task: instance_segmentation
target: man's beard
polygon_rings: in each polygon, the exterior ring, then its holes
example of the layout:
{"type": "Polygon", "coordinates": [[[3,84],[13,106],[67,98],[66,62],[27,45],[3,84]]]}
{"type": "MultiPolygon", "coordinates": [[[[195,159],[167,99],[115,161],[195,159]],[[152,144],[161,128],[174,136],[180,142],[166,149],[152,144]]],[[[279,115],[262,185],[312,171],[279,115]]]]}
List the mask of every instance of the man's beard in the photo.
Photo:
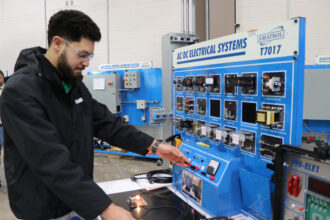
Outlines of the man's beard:
{"type": "Polygon", "coordinates": [[[76,82],[81,81],[83,77],[81,74],[77,76],[75,76],[73,70],[69,65],[67,61],[66,50],[62,52],[63,53],[59,56],[58,63],[58,69],[60,73],[65,81],[69,81],[73,83],[76,82]]]}

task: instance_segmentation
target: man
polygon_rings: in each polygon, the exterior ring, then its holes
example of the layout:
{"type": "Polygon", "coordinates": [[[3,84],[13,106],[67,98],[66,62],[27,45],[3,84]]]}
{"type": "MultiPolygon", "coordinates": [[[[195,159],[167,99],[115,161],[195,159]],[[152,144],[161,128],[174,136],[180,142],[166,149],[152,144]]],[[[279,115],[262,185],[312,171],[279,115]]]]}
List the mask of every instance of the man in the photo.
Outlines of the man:
{"type": "MultiPolygon", "coordinates": [[[[3,143],[3,130],[1,118],[0,119],[0,168],[1,166],[1,154],[3,143]]],[[[0,72],[0,96],[1,96],[4,86],[4,81],[5,81],[3,72],[2,71],[1,69],[0,72]]],[[[0,176],[0,188],[1,186],[1,174],[0,176]]]]}
{"type": "Polygon", "coordinates": [[[20,54],[15,67],[15,73],[7,82],[2,96],[1,107],[1,115],[3,119],[5,144],[5,168],[10,205],[16,217],[29,220],[50,219],[63,217],[73,210],[86,219],[93,219],[99,215],[108,220],[129,220],[134,219],[129,212],[114,204],[111,200],[92,179],[93,173],[93,136],[97,137],[112,144],[137,153],[145,154],[152,149],[161,157],[184,167],[189,161],[180,151],[170,145],[162,144],[157,145],[154,139],[148,135],[139,131],[132,126],[125,124],[118,118],[113,116],[106,107],[92,98],[88,90],[82,82],[82,70],[88,66],[94,51],[94,42],[100,40],[101,36],[99,28],[89,17],[81,12],[73,10],[59,11],[50,18],[48,29],[49,49],[35,48],[25,49],[20,54]]]}

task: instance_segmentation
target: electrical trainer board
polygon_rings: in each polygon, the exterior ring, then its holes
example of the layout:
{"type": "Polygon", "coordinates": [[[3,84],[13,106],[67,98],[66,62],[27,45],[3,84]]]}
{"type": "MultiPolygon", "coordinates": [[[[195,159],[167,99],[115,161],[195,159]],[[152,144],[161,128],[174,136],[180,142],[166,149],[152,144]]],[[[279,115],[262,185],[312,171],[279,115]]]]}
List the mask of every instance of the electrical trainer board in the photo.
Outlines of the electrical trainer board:
{"type": "Polygon", "coordinates": [[[193,166],[183,169],[174,165],[173,172],[173,187],[184,194],[191,202],[211,216],[230,216],[244,212],[256,219],[272,219],[272,194],[275,190],[271,180],[274,150],[282,144],[289,144],[299,146],[301,142],[304,75],[305,35],[305,18],[296,18],[285,22],[260,28],[252,31],[244,32],[176,49],[173,55],[174,72],[172,89],[173,93],[173,134],[181,134],[183,141],[180,150],[190,159],[193,166]]]}

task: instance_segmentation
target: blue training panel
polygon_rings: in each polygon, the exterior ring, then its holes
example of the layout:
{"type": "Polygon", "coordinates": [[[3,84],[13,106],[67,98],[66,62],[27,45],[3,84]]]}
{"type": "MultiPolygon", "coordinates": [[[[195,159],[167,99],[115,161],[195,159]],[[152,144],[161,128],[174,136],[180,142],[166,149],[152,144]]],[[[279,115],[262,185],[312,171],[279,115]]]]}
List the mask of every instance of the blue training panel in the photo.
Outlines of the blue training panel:
{"type": "Polygon", "coordinates": [[[246,213],[256,219],[272,219],[272,199],[271,195],[274,190],[274,186],[271,182],[272,170],[266,168],[267,164],[271,164],[274,157],[274,150],[281,144],[290,144],[298,146],[301,144],[304,73],[305,35],[305,19],[299,18],[282,23],[268,26],[250,32],[244,32],[177,49],[174,52],[174,81],[173,88],[174,134],[181,134],[183,141],[180,150],[190,159],[193,166],[184,169],[175,165],[173,169],[173,187],[181,192],[197,206],[211,216],[230,216],[242,213],[246,213]]]}
{"type": "Polygon", "coordinates": [[[119,115],[122,117],[129,116],[129,124],[136,125],[161,126],[158,124],[150,124],[149,113],[150,107],[155,108],[162,108],[162,70],[159,68],[151,68],[149,69],[140,69],[118,70],[95,72],[87,74],[89,75],[98,75],[115,73],[121,75],[121,89],[122,87],[121,96],[121,112],[119,115]],[[129,91],[125,91],[123,85],[125,77],[125,73],[129,73],[132,72],[140,72],[140,87],[129,91]],[[146,100],[148,106],[145,110],[141,109],[137,109],[136,100],[146,100]],[[142,121],[141,116],[145,115],[145,121],[142,121]],[[158,103],[150,103],[155,101],[158,103]]]}

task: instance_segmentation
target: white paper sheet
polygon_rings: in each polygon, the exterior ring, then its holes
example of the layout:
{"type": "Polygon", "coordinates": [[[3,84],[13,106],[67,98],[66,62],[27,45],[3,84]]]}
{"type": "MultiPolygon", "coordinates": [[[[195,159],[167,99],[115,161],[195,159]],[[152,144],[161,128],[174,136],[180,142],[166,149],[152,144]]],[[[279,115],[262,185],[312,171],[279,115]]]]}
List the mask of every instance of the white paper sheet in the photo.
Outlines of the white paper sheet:
{"type": "Polygon", "coordinates": [[[104,90],[105,88],[105,78],[94,78],[93,81],[93,90],[104,90]]]}
{"type": "Polygon", "coordinates": [[[98,184],[103,190],[106,194],[112,194],[130,191],[139,190],[144,188],[138,184],[130,179],[120,179],[122,180],[117,180],[105,182],[98,183],[98,184]]]}

